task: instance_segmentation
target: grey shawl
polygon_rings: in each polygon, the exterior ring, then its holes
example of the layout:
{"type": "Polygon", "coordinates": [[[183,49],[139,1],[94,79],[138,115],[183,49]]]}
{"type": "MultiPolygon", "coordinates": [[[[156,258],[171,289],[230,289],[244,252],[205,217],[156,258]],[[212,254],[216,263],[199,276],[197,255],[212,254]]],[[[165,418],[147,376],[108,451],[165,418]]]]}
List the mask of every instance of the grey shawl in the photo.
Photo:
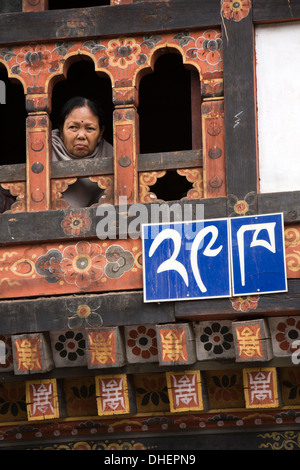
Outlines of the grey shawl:
{"type": "MultiPolygon", "coordinates": [[[[62,197],[68,202],[71,207],[78,208],[87,207],[94,203],[96,203],[103,192],[103,190],[99,188],[97,184],[90,181],[88,177],[79,178],[74,184],[70,185],[66,192],[62,193],[62,197]]],[[[52,161],[62,161],[75,160],[78,159],[68,152],[64,144],[60,138],[60,134],[58,129],[52,130],[52,161]]],[[[113,156],[113,146],[104,140],[102,140],[96,147],[92,154],[81,158],[86,159],[100,159],[105,156],[113,156]]]]}

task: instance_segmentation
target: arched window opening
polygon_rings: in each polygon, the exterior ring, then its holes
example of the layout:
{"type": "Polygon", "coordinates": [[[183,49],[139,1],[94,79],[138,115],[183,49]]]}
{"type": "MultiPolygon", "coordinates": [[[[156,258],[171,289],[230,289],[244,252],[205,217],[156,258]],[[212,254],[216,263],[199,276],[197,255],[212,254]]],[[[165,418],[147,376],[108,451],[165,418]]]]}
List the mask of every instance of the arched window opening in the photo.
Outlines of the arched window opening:
{"type": "Polygon", "coordinates": [[[82,96],[92,100],[96,100],[100,103],[105,115],[105,131],[103,136],[109,143],[113,144],[113,113],[112,90],[111,82],[108,77],[98,76],[94,68],[94,63],[88,59],[82,59],[77,62],[73,63],[70,67],[67,74],[67,79],[59,82],[54,86],[52,94],[52,110],[51,114],[52,128],[54,129],[58,127],[60,112],[64,103],[74,96],[82,96]]]}
{"type": "MultiPolygon", "coordinates": [[[[201,147],[200,96],[200,82],[198,74],[195,70],[185,68],[180,54],[174,53],[167,53],[159,57],[155,63],[154,72],[143,77],[140,82],[139,91],[140,146],[140,153],[178,152],[201,147]]],[[[158,199],[168,201],[183,199],[193,186],[185,177],[178,174],[176,170],[167,170],[165,176],[158,179],[155,185],[151,186],[151,192],[154,192],[158,199]]]]}
{"type": "MultiPolygon", "coordinates": [[[[111,81],[108,77],[103,75],[99,76],[95,71],[93,61],[85,57],[81,57],[69,67],[66,79],[55,84],[52,93],[52,109],[51,113],[52,129],[59,129],[60,122],[60,115],[62,108],[67,101],[73,97],[80,96],[98,102],[103,111],[104,119],[101,123],[105,128],[101,140],[107,140],[99,145],[99,151],[105,154],[112,153],[113,137],[113,112],[112,89],[111,81]]],[[[85,174],[77,177],[77,181],[64,191],[62,197],[69,206],[77,208],[88,207],[101,201],[110,202],[111,194],[109,181],[100,183],[96,176],[94,180],[89,179],[89,175],[85,174]]],[[[55,158],[64,160],[66,155],[60,157],[58,153],[55,158]]],[[[112,178],[110,175],[106,178],[112,178]]]]}
{"type": "Polygon", "coordinates": [[[0,105],[2,127],[1,140],[1,154],[0,165],[6,165],[17,164],[26,162],[26,120],[27,114],[25,106],[25,98],[23,86],[18,81],[14,81],[8,78],[7,72],[5,68],[0,66],[0,72],[1,94],[3,98],[3,91],[5,91],[5,103],[0,105]]]}
{"type": "Polygon", "coordinates": [[[152,153],[185,150],[192,149],[191,110],[191,72],[183,66],[181,55],[169,53],[161,56],[156,60],[154,72],[142,78],[139,87],[139,108],[140,130],[140,145],[141,153],[152,153]]]}
{"type": "Polygon", "coordinates": [[[49,0],[48,7],[49,10],[65,9],[80,8],[84,8],[98,6],[110,5],[110,0],[49,0]]]}

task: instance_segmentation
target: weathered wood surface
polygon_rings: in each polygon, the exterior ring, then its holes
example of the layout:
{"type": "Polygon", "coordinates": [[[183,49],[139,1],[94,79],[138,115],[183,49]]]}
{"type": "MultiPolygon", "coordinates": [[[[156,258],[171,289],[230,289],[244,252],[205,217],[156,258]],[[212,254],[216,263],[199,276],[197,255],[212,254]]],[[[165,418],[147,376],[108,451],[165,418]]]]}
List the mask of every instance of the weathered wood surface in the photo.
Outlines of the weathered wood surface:
{"type": "Polygon", "coordinates": [[[174,306],[175,310],[175,316],[177,320],[192,319],[195,321],[202,319],[222,319],[226,318],[231,319],[243,317],[247,316],[248,320],[252,317],[256,318],[257,315],[270,316],[295,314],[300,313],[300,280],[288,280],[288,293],[272,294],[257,296],[240,297],[229,299],[221,299],[203,300],[180,302],[175,302],[174,306]]]}
{"type": "Polygon", "coordinates": [[[183,0],[173,0],[166,2],[143,2],[136,4],[129,4],[66,10],[23,13],[11,13],[0,15],[0,44],[13,44],[31,42],[42,42],[54,37],[58,41],[67,37],[69,40],[80,37],[110,36],[113,31],[113,35],[130,35],[138,33],[191,29],[200,26],[210,26],[219,25],[221,21],[219,0],[191,0],[187,2],[183,0]],[[23,26],[26,19],[26,28],[23,26]]]}
{"type": "Polygon", "coordinates": [[[253,0],[253,18],[254,22],[271,22],[282,20],[295,20],[300,19],[300,3],[296,0],[253,0]]]}
{"type": "Polygon", "coordinates": [[[80,306],[85,305],[89,306],[93,312],[99,315],[99,327],[103,321],[103,326],[142,324],[151,322],[156,323],[165,323],[174,321],[174,305],[170,303],[158,304],[143,304],[143,292],[125,292],[123,293],[112,293],[85,295],[69,296],[61,296],[49,298],[39,298],[30,300],[10,301],[4,301],[0,302],[0,328],[1,334],[16,334],[23,331],[31,333],[35,332],[65,329],[69,329],[70,325],[70,317],[79,324],[81,319],[82,327],[89,327],[88,321],[89,317],[81,318],[78,314],[80,306]]]}
{"type": "MultiPolygon", "coordinates": [[[[72,210],[59,210],[55,211],[47,211],[32,213],[4,213],[0,215],[0,244],[10,244],[34,242],[41,242],[49,240],[59,240],[75,238],[74,235],[65,233],[61,225],[62,221],[72,213],[72,210]]],[[[300,212],[299,208],[300,198],[300,192],[283,193],[258,194],[258,209],[257,213],[262,214],[268,213],[283,212],[285,223],[289,224],[300,221],[300,212]]],[[[196,221],[196,207],[200,204],[204,205],[204,219],[226,217],[233,211],[233,207],[227,209],[227,197],[221,198],[217,198],[183,201],[176,202],[183,210],[185,204],[190,204],[192,209],[192,218],[196,221]]],[[[80,239],[92,238],[97,236],[96,228],[102,217],[97,212],[97,207],[89,207],[91,208],[81,209],[79,212],[89,218],[91,222],[89,229],[80,233],[80,239]]],[[[145,204],[149,216],[145,223],[151,222],[151,204],[145,204]]],[[[115,205],[117,221],[119,218],[119,212],[123,213],[123,209],[115,205]]],[[[127,218],[128,224],[135,219],[132,216],[127,218]]],[[[127,232],[119,232],[117,229],[116,235],[125,235],[127,232]]],[[[165,203],[170,207],[174,204],[174,201],[165,203]]],[[[124,215],[121,217],[128,217],[124,215]]]]}
{"type": "MultiPolygon", "coordinates": [[[[97,237],[97,224],[107,215],[104,213],[97,215],[97,206],[84,209],[76,210],[63,210],[36,212],[28,213],[24,212],[16,213],[4,213],[0,215],[0,244],[10,244],[34,242],[38,242],[80,238],[81,239],[91,239],[97,237]],[[64,220],[72,219],[72,213],[82,218],[86,218],[90,221],[90,225],[84,229],[79,231],[77,236],[72,230],[66,232],[62,226],[64,220]]],[[[184,214],[184,206],[188,205],[191,210],[192,220],[196,220],[197,212],[196,213],[197,205],[204,204],[204,218],[215,218],[226,217],[226,198],[214,198],[202,200],[175,201],[178,206],[180,213],[184,214]]],[[[128,211],[132,206],[128,206],[126,213],[123,206],[115,206],[116,214],[116,220],[127,220],[127,224],[121,222],[120,229],[116,228],[115,236],[121,236],[126,238],[131,221],[135,221],[137,216],[132,215],[128,218],[128,211]]],[[[146,209],[146,217],[143,223],[151,223],[151,211],[152,205],[149,203],[144,205],[146,209]]],[[[131,235],[139,234],[139,226],[136,231],[130,231],[131,235]]],[[[174,204],[174,200],[165,204],[170,207],[174,204]]],[[[170,221],[174,220],[172,211],[170,209],[170,221]]],[[[107,231],[107,237],[114,233],[113,228],[111,232],[107,231]]],[[[100,210],[104,212],[104,208],[100,206],[100,210]]],[[[157,209],[160,204],[156,204],[157,209]]]]}
{"type": "Polygon", "coordinates": [[[226,167],[227,195],[232,195],[243,201],[248,194],[257,192],[256,120],[255,105],[254,64],[252,9],[240,22],[225,18],[222,27],[224,51],[224,59],[225,119],[225,143],[226,167]]]}
{"type": "Polygon", "coordinates": [[[246,298],[201,300],[195,301],[152,303],[144,303],[142,291],[79,295],[73,296],[63,296],[15,300],[1,300],[0,305],[0,328],[1,334],[17,334],[24,331],[31,333],[43,331],[60,330],[68,329],[72,326],[78,328],[89,328],[89,317],[80,316],[83,306],[87,306],[95,315],[99,317],[99,326],[130,325],[156,323],[161,324],[176,321],[193,321],[223,319],[248,319],[260,317],[270,317],[296,315],[300,313],[300,280],[288,280],[288,292],[283,294],[272,294],[246,298]]]}
{"type": "MultiPolygon", "coordinates": [[[[138,171],[149,171],[174,169],[183,168],[201,167],[203,163],[202,158],[202,149],[194,150],[172,152],[167,152],[140,154],[138,156],[138,171]]],[[[96,161],[84,160],[63,162],[50,162],[51,174],[51,178],[62,178],[82,176],[106,175],[113,174],[113,157],[106,156],[101,158],[98,166],[96,161]]],[[[4,165],[0,166],[0,181],[4,183],[7,182],[24,181],[26,177],[26,164],[16,164],[14,165],[4,165]]]]}

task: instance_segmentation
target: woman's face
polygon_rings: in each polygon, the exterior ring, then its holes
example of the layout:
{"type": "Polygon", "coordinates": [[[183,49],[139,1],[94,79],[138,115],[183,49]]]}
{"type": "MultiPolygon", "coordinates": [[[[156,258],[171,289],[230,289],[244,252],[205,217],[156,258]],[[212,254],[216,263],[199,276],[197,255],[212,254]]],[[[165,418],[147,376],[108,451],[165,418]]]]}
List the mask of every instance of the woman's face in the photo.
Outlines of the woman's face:
{"type": "Polygon", "coordinates": [[[89,107],[83,106],[84,107],[74,108],[68,116],[66,117],[61,134],[62,139],[68,152],[78,158],[85,157],[93,152],[102,134],[97,116],[94,115],[89,107]]]}

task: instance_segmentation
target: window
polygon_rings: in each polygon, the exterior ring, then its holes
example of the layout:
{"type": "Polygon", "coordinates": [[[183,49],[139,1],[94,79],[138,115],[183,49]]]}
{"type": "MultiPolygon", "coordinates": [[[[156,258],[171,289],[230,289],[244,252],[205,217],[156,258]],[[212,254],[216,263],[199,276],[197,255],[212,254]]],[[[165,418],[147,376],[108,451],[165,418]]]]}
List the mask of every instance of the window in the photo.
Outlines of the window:
{"type": "MultiPolygon", "coordinates": [[[[192,135],[191,80],[195,78],[192,71],[185,68],[180,53],[166,53],[157,58],[153,72],[145,76],[141,79],[139,90],[140,147],[142,153],[175,152],[193,149],[192,135]]],[[[164,176],[158,179],[151,189],[158,199],[166,201],[178,200],[186,196],[188,191],[194,186],[183,176],[179,175],[176,170],[168,170],[164,176]]],[[[199,77],[198,84],[200,90],[199,77]]]]}
{"type": "Polygon", "coordinates": [[[80,59],[79,61],[72,64],[69,69],[67,75],[67,79],[59,82],[54,86],[52,96],[52,108],[51,119],[53,129],[57,128],[60,111],[64,103],[73,96],[83,96],[92,99],[96,99],[100,102],[105,113],[106,123],[105,128],[105,132],[103,136],[109,143],[113,144],[112,115],[113,110],[111,82],[109,78],[102,76],[98,76],[94,68],[94,63],[88,59],[80,59]]]}

